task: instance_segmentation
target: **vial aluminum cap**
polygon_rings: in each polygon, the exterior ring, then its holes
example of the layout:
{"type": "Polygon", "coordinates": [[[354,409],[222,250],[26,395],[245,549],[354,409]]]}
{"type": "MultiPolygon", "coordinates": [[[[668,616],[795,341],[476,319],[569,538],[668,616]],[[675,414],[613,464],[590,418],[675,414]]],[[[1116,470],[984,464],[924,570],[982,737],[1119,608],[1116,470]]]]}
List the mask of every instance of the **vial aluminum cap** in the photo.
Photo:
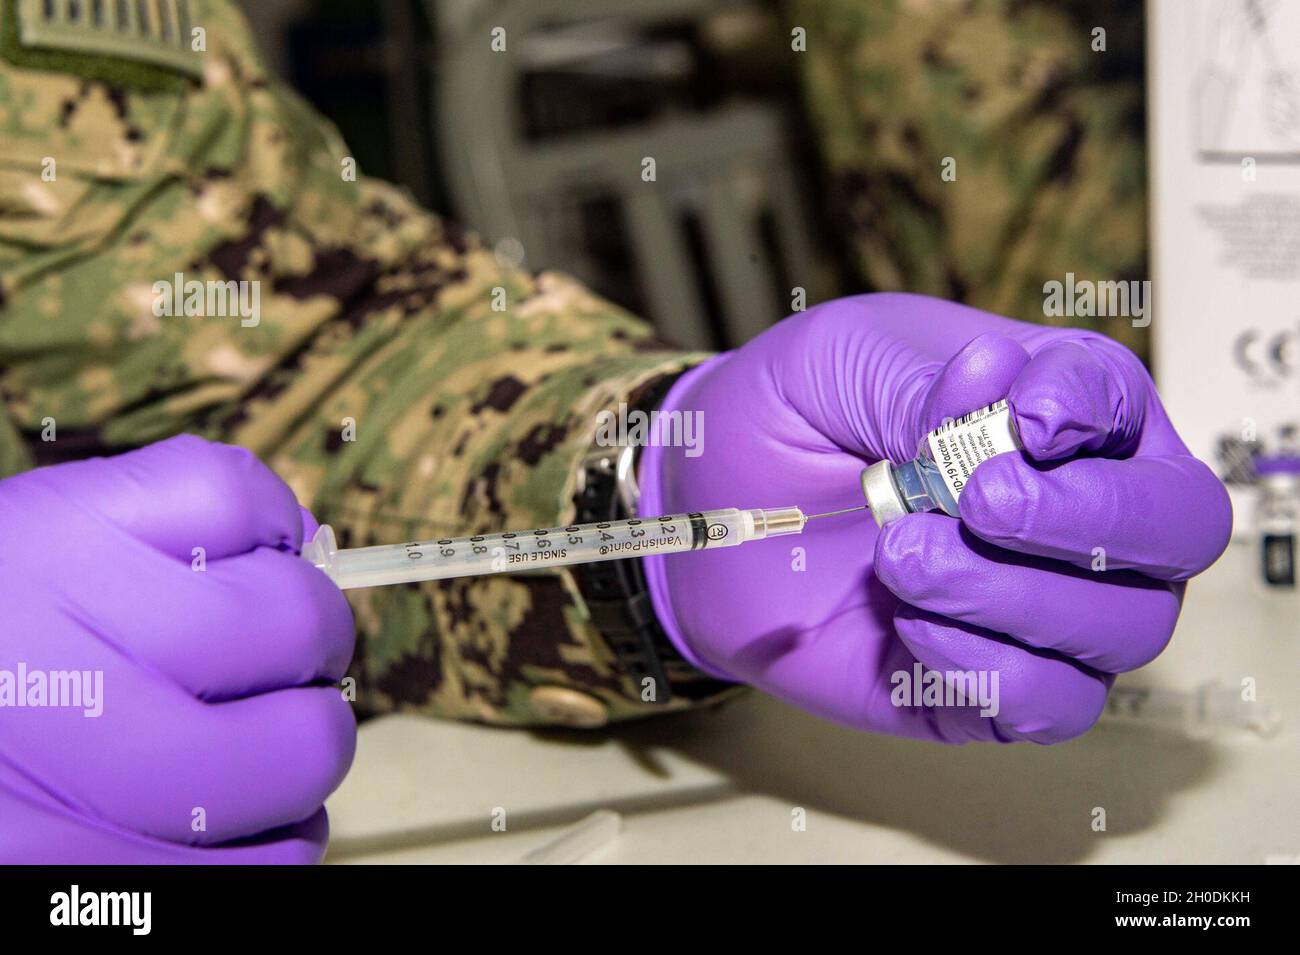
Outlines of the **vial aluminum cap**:
{"type": "Polygon", "coordinates": [[[890,462],[883,460],[864,469],[861,473],[861,486],[873,517],[880,526],[902,517],[909,512],[894,480],[890,462]]]}

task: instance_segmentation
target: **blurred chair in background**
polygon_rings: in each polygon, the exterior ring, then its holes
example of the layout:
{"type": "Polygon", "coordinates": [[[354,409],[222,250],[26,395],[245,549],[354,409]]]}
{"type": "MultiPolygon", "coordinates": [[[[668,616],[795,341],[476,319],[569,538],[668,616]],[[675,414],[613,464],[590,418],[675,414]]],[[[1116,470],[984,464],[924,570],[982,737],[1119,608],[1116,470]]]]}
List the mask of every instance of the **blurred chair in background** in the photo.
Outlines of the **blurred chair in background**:
{"type": "Polygon", "coordinates": [[[1147,277],[1143,6],[1118,0],[1009,0],[886,2],[867,0],[373,0],[242,0],[264,22],[291,5],[300,10],[287,59],[293,83],[340,126],[365,171],[406,185],[421,202],[483,232],[510,261],[573,273],[597,292],[655,321],[663,336],[693,347],[731,347],[797,307],[792,288],[805,288],[809,303],[857,291],[904,290],[934,295],[1021,319],[1100,330],[1147,357],[1148,330],[1125,319],[1048,314],[1045,288],[1071,274],[1097,281],[1138,281],[1147,277]],[[1108,27],[1106,55],[1092,51],[1097,23],[1108,27]],[[792,29],[806,31],[807,49],[792,57],[792,29]],[[642,180],[645,159],[654,159],[656,182],[642,180]]]}
{"type": "Polygon", "coordinates": [[[561,268],[653,321],[664,337],[684,347],[705,349],[737,346],[791,311],[796,288],[803,288],[810,303],[825,293],[796,166],[798,154],[770,60],[750,71],[770,74],[747,86],[736,65],[720,62],[718,50],[777,38],[763,5],[705,0],[425,0],[438,34],[440,80],[434,112],[441,157],[457,216],[495,243],[499,254],[534,269],[561,268]]]}

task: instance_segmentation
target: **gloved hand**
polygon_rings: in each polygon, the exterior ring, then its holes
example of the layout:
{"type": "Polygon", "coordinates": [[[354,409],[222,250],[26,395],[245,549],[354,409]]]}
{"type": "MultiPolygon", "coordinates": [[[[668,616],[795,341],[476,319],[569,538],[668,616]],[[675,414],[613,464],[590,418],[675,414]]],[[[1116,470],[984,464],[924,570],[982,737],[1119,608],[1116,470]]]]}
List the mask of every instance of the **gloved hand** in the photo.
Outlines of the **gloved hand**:
{"type": "Polygon", "coordinates": [[[981,464],[959,498],[961,521],[938,513],[909,515],[879,530],[866,512],[811,522],[801,538],[783,537],[716,552],[643,558],[656,613],[679,650],[699,667],[726,679],[745,682],[809,711],[847,725],[886,733],[943,740],[1061,741],[1083,733],[1098,718],[1114,674],[1142,666],[1161,652],[1173,631],[1186,579],[1209,566],[1226,547],[1232,518],[1226,491],[1207,466],[1192,458],[1170,424],[1147,373],[1133,354],[1100,334],[1025,324],[919,295],[880,294],[837,300],[788,319],[736,351],[723,354],[684,375],[668,394],[662,410],[702,411],[703,452],[688,458],[681,448],[648,447],[640,467],[643,516],[722,507],[801,506],[807,514],[860,504],[859,471],[875,460],[910,461],[928,429],[1007,396],[1025,449],[981,464]],[[961,688],[960,671],[997,675],[996,715],[980,716],[981,706],[917,706],[904,680],[917,662],[961,688]]]}
{"type": "Polygon", "coordinates": [[[329,827],[322,804],[350,766],[355,742],[355,718],[336,686],[351,658],[354,636],[348,604],[329,579],[294,553],[302,541],[303,517],[290,489],[248,452],[184,435],[122,456],[44,468],[0,482],[0,749],[0,863],[310,863],[322,857],[329,827]],[[33,674],[44,674],[46,705],[17,707],[5,694],[5,670],[10,688],[34,703],[33,674]],[[15,688],[20,668],[29,676],[15,688]],[[75,682],[50,676],[70,672],[75,682]]]}

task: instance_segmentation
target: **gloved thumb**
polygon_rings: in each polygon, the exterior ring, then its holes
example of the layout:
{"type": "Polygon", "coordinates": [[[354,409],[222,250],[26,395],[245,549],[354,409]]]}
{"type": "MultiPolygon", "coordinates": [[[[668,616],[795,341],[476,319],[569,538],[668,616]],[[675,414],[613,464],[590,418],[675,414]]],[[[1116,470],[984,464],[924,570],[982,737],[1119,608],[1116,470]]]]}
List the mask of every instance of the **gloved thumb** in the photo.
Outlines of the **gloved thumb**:
{"type": "MultiPolygon", "coordinates": [[[[320,523],[308,508],[299,506],[302,528],[301,540],[303,545],[311,541],[320,527],[320,523]]],[[[301,548],[297,548],[298,552],[301,552],[301,548]]]]}
{"type": "Polygon", "coordinates": [[[1016,340],[997,333],[986,333],[971,340],[940,369],[927,391],[920,413],[920,427],[915,439],[943,424],[945,420],[957,418],[1006,397],[1010,387],[1030,361],[1030,355],[1016,340]]]}

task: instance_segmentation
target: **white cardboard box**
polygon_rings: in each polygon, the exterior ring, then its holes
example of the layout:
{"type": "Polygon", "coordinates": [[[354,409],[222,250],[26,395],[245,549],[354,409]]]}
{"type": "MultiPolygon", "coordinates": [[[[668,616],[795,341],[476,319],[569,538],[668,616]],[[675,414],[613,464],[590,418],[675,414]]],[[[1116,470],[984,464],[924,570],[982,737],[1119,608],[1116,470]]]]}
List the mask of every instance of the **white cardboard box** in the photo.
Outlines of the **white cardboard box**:
{"type": "MultiPolygon", "coordinates": [[[[1300,423],[1300,3],[1269,0],[1152,0],[1148,3],[1150,176],[1152,185],[1153,359],[1157,383],[1175,425],[1195,454],[1223,473],[1217,447],[1222,437],[1259,438],[1272,445],[1282,423],[1300,423]]],[[[1238,530],[1250,527],[1249,497],[1233,489],[1238,530]]]]}

